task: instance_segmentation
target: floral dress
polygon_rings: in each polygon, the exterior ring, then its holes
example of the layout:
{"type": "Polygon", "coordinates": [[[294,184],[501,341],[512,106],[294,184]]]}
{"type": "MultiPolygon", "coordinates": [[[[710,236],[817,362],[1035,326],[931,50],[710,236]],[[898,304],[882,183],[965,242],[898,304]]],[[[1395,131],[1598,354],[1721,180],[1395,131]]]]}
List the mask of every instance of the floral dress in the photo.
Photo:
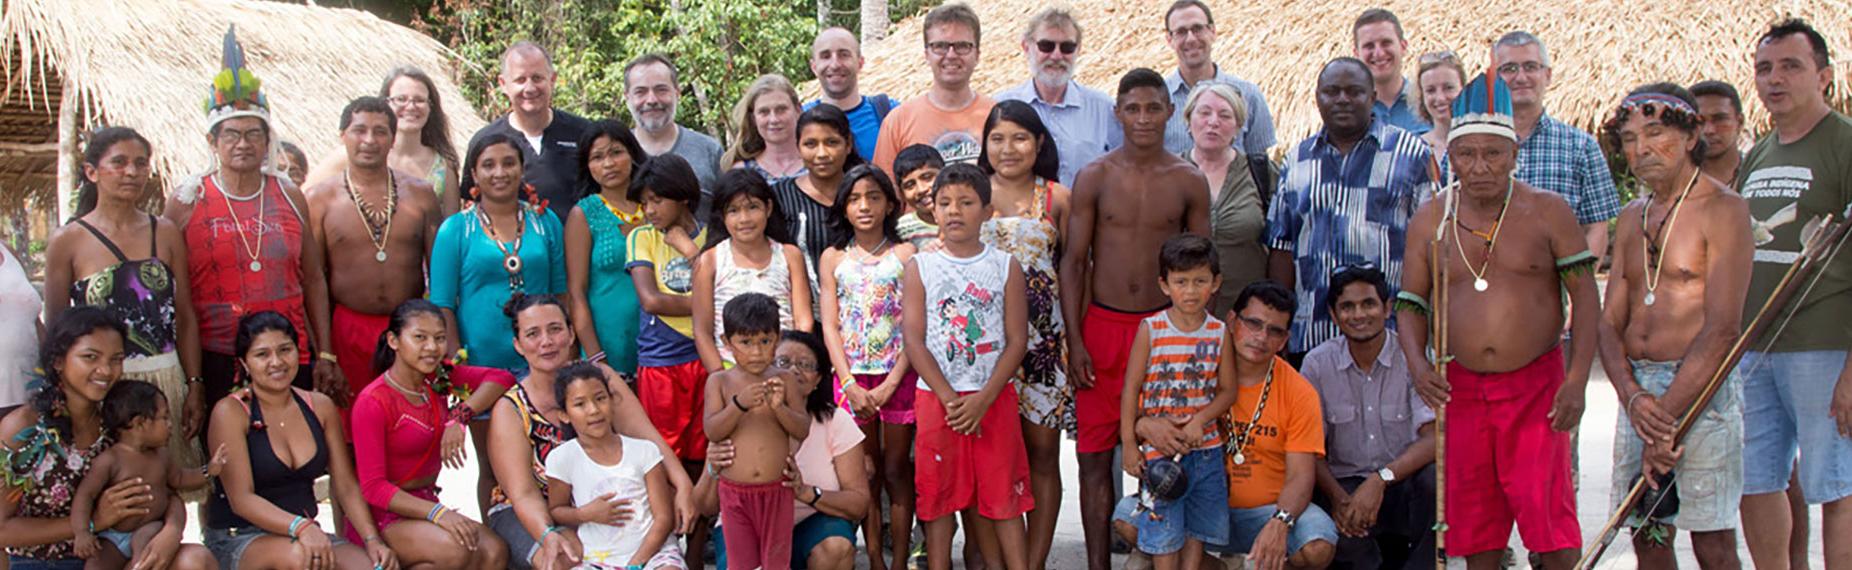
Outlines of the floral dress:
{"type": "MultiPolygon", "coordinates": [[[[6,477],[17,493],[14,517],[56,519],[60,524],[69,519],[75,491],[88,469],[91,460],[109,446],[108,438],[100,438],[85,450],[64,445],[58,435],[41,422],[27,428],[14,438],[22,444],[17,451],[4,453],[6,477]]],[[[72,542],[67,540],[56,543],[6,548],[8,555],[42,561],[76,559],[72,542]]]]}
{"type": "Polygon", "coordinates": [[[980,236],[983,242],[1009,254],[1021,265],[1026,285],[1029,320],[1028,349],[1016,378],[1022,416],[1035,424],[1052,429],[1071,431],[1075,424],[1072,406],[1073,394],[1065,376],[1065,326],[1059,303],[1059,292],[1056,267],[1060,234],[1052,214],[1052,194],[1048,182],[1037,179],[1029,212],[1017,217],[995,217],[983,224],[980,236]]]}

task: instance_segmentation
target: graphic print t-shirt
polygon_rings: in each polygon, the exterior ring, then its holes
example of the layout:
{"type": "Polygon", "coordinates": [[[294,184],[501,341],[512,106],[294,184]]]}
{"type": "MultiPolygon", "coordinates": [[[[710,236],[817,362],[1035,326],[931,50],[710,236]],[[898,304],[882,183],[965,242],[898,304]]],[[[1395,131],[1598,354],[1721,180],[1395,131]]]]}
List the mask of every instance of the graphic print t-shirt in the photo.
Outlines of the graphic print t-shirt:
{"type": "Polygon", "coordinates": [[[944,111],[935,106],[923,94],[894,109],[883,122],[873,162],[884,171],[891,172],[895,158],[902,149],[915,144],[926,144],[938,150],[946,164],[975,161],[981,149],[983,125],[995,102],[987,96],[980,94],[964,109],[953,111],[944,111]]]}
{"type": "MultiPolygon", "coordinates": [[[[1804,235],[1811,236],[1824,218],[1842,219],[1852,199],[1852,146],[1852,119],[1835,111],[1824,118],[1805,136],[1791,144],[1781,144],[1773,132],[1759,141],[1745,157],[1739,191],[1749,204],[1755,248],[1753,271],[1746,303],[1744,327],[1770,296],[1789,267],[1801,258],[1804,235]]],[[[1775,352],[1846,350],[1852,343],[1852,291],[1852,255],[1841,254],[1821,269],[1806,296],[1789,301],[1793,316],[1769,350],[1775,352]]]]}

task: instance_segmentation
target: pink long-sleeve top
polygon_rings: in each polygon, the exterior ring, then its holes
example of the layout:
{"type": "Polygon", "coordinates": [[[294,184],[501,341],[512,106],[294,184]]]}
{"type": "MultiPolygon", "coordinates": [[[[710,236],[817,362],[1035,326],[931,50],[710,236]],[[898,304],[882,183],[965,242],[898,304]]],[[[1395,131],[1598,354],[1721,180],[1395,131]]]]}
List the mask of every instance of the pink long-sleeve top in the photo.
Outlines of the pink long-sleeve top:
{"type": "MultiPolygon", "coordinates": [[[[406,483],[435,476],[441,468],[441,439],[448,416],[447,397],[436,393],[427,382],[420,389],[427,397],[422,405],[414,402],[389,383],[383,374],[361,391],[352,408],[353,439],[356,461],[356,469],[364,498],[371,507],[385,512],[391,500],[406,483]]],[[[488,367],[458,366],[451,373],[451,381],[474,390],[485,382],[508,387],[516,382],[508,371],[488,367]]]]}

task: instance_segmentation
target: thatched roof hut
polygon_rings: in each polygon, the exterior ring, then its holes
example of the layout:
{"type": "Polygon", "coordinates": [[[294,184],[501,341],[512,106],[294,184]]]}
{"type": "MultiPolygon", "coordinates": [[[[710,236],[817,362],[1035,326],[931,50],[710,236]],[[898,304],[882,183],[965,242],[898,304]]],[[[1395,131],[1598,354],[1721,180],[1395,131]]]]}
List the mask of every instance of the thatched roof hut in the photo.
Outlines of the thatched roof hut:
{"type": "MultiPolygon", "coordinates": [[[[1365,8],[1386,7],[1401,17],[1410,44],[1404,72],[1413,75],[1417,53],[1454,49],[1472,73],[1487,65],[1490,43],[1506,31],[1528,29],[1547,44],[1556,73],[1545,103],[1550,115],[1592,131],[1607,112],[1632,86],[1656,80],[1688,84],[1704,79],[1722,79],[1737,85],[1743,94],[1752,129],[1768,120],[1754,96],[1752,60],[1754,42],[1770,23],[1784,16],[1805,17],[1824,34],[1839,60],[1835,106],[1846,109],[1852,66],[1844,63],[1852,44],[1852,11],[1844,0],[1742,0],[1730,2],[1666,2],[1650,0],[1618,0],[1607,2],[1543,2],[1473,0],[1459,3],[1424,0],[1287,0],[1276,2],[1208,1],[1218,27],[1215,56],[1223,69],[1263,87],[1282,143],[1305,137],[1319,126],[1313,93],[1319,65],[1332,58],[1351,55],[1350,24],[1365,8]]],[[[1163,20],[1169,1],[1066,0],[1083,29],[1083,50],[1077,80],[1110,93],[1125,70],[1143,66],[1168,74],[1178,65],[1166,41],[1163,20]]],[[[1019,41],[1028,20],[1044,3],[1000,0],[966,0],[979,15],[983,27],[982,58],[973,88],[988,94],[1022,83],[1029,75],[1019,41]]],[[[927,91],[931,71],[922,65],[921,14],[901,21],[885,40],[865,46],[862,91],[911,96],[927,91]]]]}
{"type": "Polygon", "coordinates": [[[0,194],[16,204],[22,193],[37,193],[74,179],[75,160],[60,160],[60,152],[75,152],[75,134],[100,124],[133,126],[152,141],[156,180],[174,181],[208,167],[212,161],[204,136],[203,104],[210,93],[209,80],[220,69],[222,39],[228,25],[236,24],[249,67],[263,80],[278,137],[298,143],[311,154],[336,149],[339,112],[353,97],[376,93],[380,82],[391,68],[410,63],[431,72],[446,103],[453,140],[463,141],[484,124],[449,78],[456,57],[435,40],[362,11],[249,0],[6,0],[0,19],[0,49],[5,51],[6,86],[0,102],[0,194]]]}

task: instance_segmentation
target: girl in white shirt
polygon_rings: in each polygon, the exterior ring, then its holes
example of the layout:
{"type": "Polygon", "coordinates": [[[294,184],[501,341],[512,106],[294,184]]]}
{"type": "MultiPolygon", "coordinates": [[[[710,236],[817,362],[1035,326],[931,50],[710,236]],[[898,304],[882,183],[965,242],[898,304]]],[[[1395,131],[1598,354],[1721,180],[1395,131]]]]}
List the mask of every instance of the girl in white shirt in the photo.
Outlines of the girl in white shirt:
{"type": "Polygon", "coordinates": [[[580,569],[595,570],[641,568],[648,570],[685,568],[684,556],[670,539],[674,519],[671,487],[663,467],[661,454],[653,442],[621,436],[612,429],[611,397],[603,370],[590,362],[577,362],[560,369],[555,386],[556,398],[578,436],[550,453],[546,460],[549,509],[555,523],[576,529],[583,548],[580,569]]]}

